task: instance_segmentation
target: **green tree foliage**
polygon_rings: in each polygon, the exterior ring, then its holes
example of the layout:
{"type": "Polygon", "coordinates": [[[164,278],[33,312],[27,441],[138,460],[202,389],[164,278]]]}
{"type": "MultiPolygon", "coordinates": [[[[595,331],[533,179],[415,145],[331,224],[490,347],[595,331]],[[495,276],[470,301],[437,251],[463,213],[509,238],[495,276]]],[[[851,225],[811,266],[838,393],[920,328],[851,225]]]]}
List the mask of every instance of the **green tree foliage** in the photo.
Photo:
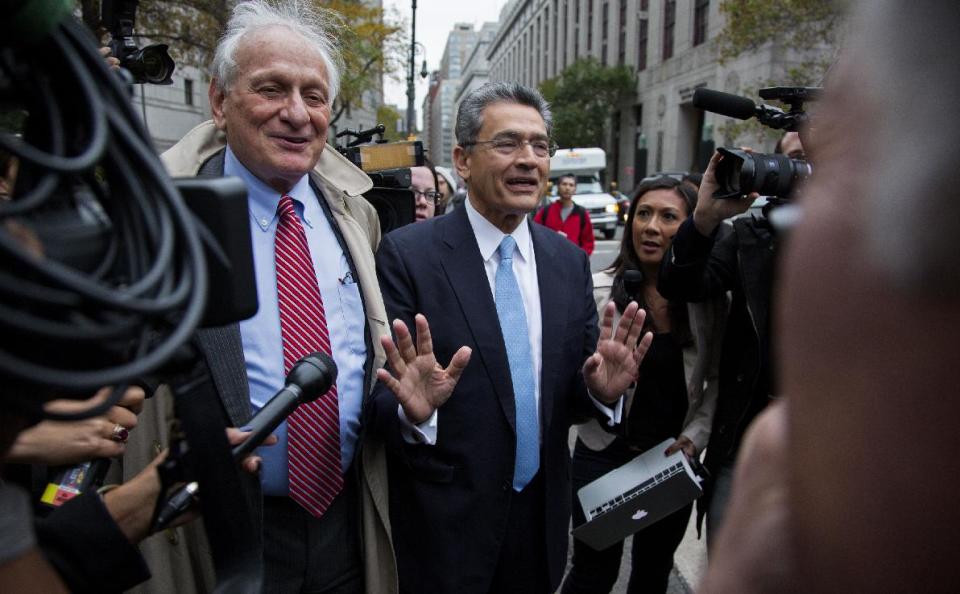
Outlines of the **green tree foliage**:
{"type": "MultiPolygon", "coordinates": [[[[738,91],[758,101],[757,90],[770,86],[820,86],[829,67],[833,64],[846,31],[846,18],[851,0],[782,0],[775,2],[767,0],[722,0],[719,9],[724,19],[724,28],[717,38],[718,55],[722,63],[771,44],[795,58],[782,74],[773,79],[759,79],[748,82],[738,91]]],[[[719,130],[728,143],[747,135],[759,142],[779,137],[781,133],[764,128],[754,121],[744,122],[728,121],[719,130]]]]}
{"type": "Polygon", "coordinates": [[[594,57],[579,59],[561,72],[557,77],[543,81],[540,85],[541,92],[550,103],[554,122],[554,138],[561,147],[605,147],[607,137],[605,130],[612,114],[619,106],[629,103],[635,95],[636,79],[632,71],[625,66],[603,67],[594,57]]]}
{"type": "MultiPolygon", "coordinates": [[[[318,7],[332,11],[329,15],[337,27],[337,41],[342,51],[344,66],[341,75],[341,89],[333,108],[331,124],[335,123],[349,107],[362,107],[365,91],[378,88],[382,73],[392,71],[404,58],[402,24],[385,14],[382,8],[368,5],[358,0],[314,0],[318,7]]],[[[137,17],[137,34],[153,43],[168,43],[172,56],[177,64],[186,64],[206,70],[211,60],[218,40],[225,28],[234,0],[140,0],[137,17]]],[[[83,22],[101,38],[105,35],[100,19],[100,0],[78,0],[83,22]]]]}

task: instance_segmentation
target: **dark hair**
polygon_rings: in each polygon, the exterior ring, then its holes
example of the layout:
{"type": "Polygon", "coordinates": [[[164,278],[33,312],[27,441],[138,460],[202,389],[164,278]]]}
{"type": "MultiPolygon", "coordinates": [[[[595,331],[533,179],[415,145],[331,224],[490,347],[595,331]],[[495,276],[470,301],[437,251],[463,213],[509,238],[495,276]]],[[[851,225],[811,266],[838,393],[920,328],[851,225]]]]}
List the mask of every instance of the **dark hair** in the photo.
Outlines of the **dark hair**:
{"type": "MultiPolygon", "coordinates": [[[[696,206],[697,196],[694,190],[687,184],[673,177],[663,176],[643,181],[634,191],[629,208],[619,252],[615,260],[606,270],[614,275],[611,297],[621,314],[631,300],[635,299],[642,307],[646,307],[641,295],[629,295],[624,285],[623,279],[625,271],[632,270],[643,272],[633,242],[632,230],[637,208],[641,198],[650,191],[663,189],[672,190],[684,201],[688,216],[692,214],[696,206]]],[[[683,344],[691,339],[686,304],[671,302],[669,308],[673,334],[679,343],[683,344]]],[[[644,326],[649,327],[653,322],[649,316],[644,326]]]]}
{"type": "Polygon", "coordinates": [[[682,181],[691,184],[697,188],[699,188],[702,182],[703,175],[702,173],[692,172],[693,173],[688,173],[683,176],[682,181]]]}
{"type": "Polygon", "coordinates": [[[564,179],[565,178],[569,178],[573,180],[575,184],[576,182],[576,177],[574,174],[570,173],[566,173],[559,175],[556,179],[556,183],[559,184],[560,180],[564,179]]]}
{"type": "Polygon", "coordinates": [[[469,94],[460,104],[457,114],[455,128],[455,136],[459,145],[465,147],[468,152],[472,150],[474,144],[478,139],[479,132],[482,126],[483,110],[489,105],[500,102],[514,103],[534,108],[543,118],[548,136],[552,135],[552,117],[549,105],[538,90],[513,82],[487,82],[469,94]]]}

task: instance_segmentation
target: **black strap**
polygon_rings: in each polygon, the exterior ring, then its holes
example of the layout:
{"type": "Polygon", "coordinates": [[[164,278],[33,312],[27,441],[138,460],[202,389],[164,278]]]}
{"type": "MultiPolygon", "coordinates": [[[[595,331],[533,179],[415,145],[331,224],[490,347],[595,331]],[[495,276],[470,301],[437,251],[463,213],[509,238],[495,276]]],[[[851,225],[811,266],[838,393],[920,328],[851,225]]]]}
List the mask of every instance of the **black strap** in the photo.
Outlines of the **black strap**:
{"type": "Polygon", "coordinates": [[[578,238],[578,243],[581,236],[582,237],[584,229],[586,223],[585,210],[584,208],[574,203],[574,208],[572,214],[576,214],[579,216],[580,224],[580,232],[578,238]]]}
{"type": "Polygon", "coordinates": [[[263,574],[260,537],[253,517],[256,506],[245,496],[248,491],[242,484],[237,465],[232,456],[225,432],[224,415],[205,362],[199,362],[188,376],[170,384],[174,394],[177,414],[189,445],[189,451],[185,458],[187,475],[197,478],[200,488],[200,500],[204,523],[214,563],[217,580],[215,592],[260,593],[263,574]]]}

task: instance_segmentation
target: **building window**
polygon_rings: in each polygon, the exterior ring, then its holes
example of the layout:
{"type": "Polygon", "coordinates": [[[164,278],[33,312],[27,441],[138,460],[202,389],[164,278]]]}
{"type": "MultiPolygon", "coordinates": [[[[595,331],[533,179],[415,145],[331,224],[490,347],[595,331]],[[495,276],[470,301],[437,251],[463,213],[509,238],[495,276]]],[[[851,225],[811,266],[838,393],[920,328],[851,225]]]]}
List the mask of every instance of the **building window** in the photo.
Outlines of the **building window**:
{"type": "Polygon", "coordinates": [[[535,56],[535,67],[533,71],[533,84],[538,83],[541,78],[541,66],[544,61],[541,42],[542,38],[541,17],[537,15],[536,26],[534,33],[535,43],[535,48],[534,52],[535,56]]]}
{"type": "Polygon", "coordinates": [[[647,68],[648,28],[648,19],[644,18],[639,20],[638,33],[638,47],[637,70],[642,71],[647,68]]]}
{"type": "Polygon", "coordinates": [[[673,56],[674,44],[674,34],[676,10],[676,0],[664,0],[663,33],[662,60],[666,61],[673,56]]]}
{"type": "Polygon", "coordinates": [[[608,49],[608,36],[609,14],[609,0],[603,0],[602,11],[602,23],[601,36],[602,40],[601,57],[602,65],[605,66],[608,64],[608,59],[607,55],[608,49]]]}
{"type": "Polygon", "coordinates": [[[553,29],[550,28],[550,6],[545,9],[543,20],[543,38],[550,56],[550,62],[543,60],[543,78],[550,78],[550,71],[557,73],[557,0],[553,0],[553,29]],[[553,45],[550,44],[550,33],[553,32],[553,45]]]}
{"type": "Polygon", "coordinates": [[[575,7],[574,30],[573,32],[574,36],[574,53],[573,58],[575,62],[579,57],[579,26],[581,14],[581,8],[580,4],[581,0],[573,0],[575,7]]]}
{"type": "Polygon", "coordinates": [[[625,63],[626,43],[626,4],[627,4],[626,0],[618,0],[618,24],[619,28],[618,41],[618,65],[622,67],[625,63]]]}
{"type": "Polygon", "coordinates": [[[640,10],[643,11],[647,11],[649,7],[649,0],[640,0],[640,10]]]}
{"type": "Polygon", "coordinates": [[[659,172],[663,170],[663,160],[664,138],[664,133],[662,130],[657,132],[657,141],[655,161],[655,171],[659,172]]]}
{"type": "Polygon", "coordinates": [[[587,53],[591,54],[593,50],[593,32],[594,14],[593,7],[594,3],[593,0],[587,0],[588,8],[588,13],[587,26],[588,30],[587,35],[587,53]]]}
{"type": "Polygon", "coordinates": [[[694,47],[705,42],[707,38],[708,19],[709,9],[709,0],[695,0],[694,11],[694,22],[693,43],[694,47]]]}
{"type": "Polygon", "coordinates": [[[184,97],[185,105],[190,106],[194,105],[193,97],[194,91],[194,81],[191,79],[184,79],[184,97]]]}
{"type": "Polygon", "coordinates": [[[561,56],[558,73],[566,68],[567,60],[567,28],[570,21],[567,0],[562,0],[561,11],[562,17],[558,16],[558,26],[560,38],[558,49],[558,52],[561,56]]]}

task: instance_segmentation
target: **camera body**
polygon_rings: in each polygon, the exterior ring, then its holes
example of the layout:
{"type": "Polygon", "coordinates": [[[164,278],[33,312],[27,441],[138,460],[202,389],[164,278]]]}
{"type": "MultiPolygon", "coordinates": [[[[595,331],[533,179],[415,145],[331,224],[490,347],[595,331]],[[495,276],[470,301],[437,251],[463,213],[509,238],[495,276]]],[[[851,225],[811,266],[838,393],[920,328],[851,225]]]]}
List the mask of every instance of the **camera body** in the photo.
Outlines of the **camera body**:
{"type": "Polygon", "coordinates": [[[155,44],[139,48],[134,38],[134,25],[138,0],[102,0],[101,11],[101,21],[111,35],[109,47],[113,56],[120,60],[120,66],[131,73],[134,84],[148,84],[167,85],[172,84],[172,75],[175,69],[175,64],[168,52],[168,44],[155,44]]]}
{"type": "MultiPolygon", "coordinates": [[[[735,148],[719,148],[718,151],[723,157],[715,172],[719,187],[712,197],[716,199],[735,199],[753,192],[782,201],[790,199],[796,187],[813,173],[811,164],[804,160],[792,159],[785,155],[751,153],[735,148]]],[[[789,131],[797,131],[808,122],[808,115],[803,108],[805,102],[819,99],[823,89],[813,87],[770,87],[759,90],[761,99],[781,101],[789,106],[789,112],[762,104],[756,108],[756,116],[761,124],[774,129],[789,131]]]]}
{"type": "Polygon", "coordinates": [[[383,138],[385,127],[380,124],[371,129],[359,131],[345,130],[337,134],[337,138],[348,136],[354,138],[344,147],[337,146],[337,150],[368,175],[375,186],[363,195],[377,210],[382,234],[415,221],[416,200],[411,188],[411,167],[425,166],[425,157],[422,141],[386,142],[383,138]]]}

